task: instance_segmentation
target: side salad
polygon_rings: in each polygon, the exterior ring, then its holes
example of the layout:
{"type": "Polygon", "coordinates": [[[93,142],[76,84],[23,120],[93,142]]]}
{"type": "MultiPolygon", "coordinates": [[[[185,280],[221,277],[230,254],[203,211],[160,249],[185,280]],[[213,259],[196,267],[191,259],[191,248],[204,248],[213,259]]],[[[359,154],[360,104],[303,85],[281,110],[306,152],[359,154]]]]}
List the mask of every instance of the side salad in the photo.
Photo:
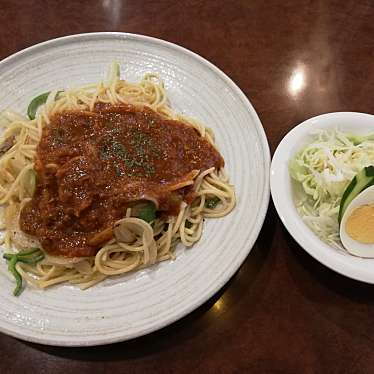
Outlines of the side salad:
{"type": "Polygon", "coordinates": [[[317,236],[327,243],[336,248],[343,248],[339,234],[339,211],[342,198],[347,187],[355,176],[366,167],[374,164],[374,134],[367,136],[359,136],[343,132],[337,129],[330,129],[326,130],[318,130],[313,133],[311,142],[297,152],[289,162],[289,171],[291,176],[301,190],[296,199],[296,207],[301,217],[317,236]]]}

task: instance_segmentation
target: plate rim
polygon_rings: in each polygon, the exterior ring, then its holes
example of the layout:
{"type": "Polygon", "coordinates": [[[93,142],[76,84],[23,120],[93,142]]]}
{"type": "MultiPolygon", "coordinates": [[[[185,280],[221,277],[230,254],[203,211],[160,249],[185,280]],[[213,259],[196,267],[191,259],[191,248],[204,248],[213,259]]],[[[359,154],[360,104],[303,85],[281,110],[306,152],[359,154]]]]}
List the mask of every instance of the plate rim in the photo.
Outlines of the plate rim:
{"type": "MultiPolygon", "coordinates": [[[[281,187],[282,183],[290,183],[291,177],[287,171],[287,177],[282,176],[280,169],[290,159],[286,159],[287,152],[284,150],[294,148],[298,137],[306,138],[311,129],[311,123],[318,121],[326,121],[344,116],[350,116],[370,119],[374,122],[374,115],[369,113],[346,111],[340,111],[325,113],[306,119],[291,129],[282,139],[275,151],[272,160],[270,170],[270,184],[271,196],[278,215],[287,231],[303,250],[317,261],[331,270],[341,275],[351,279],[369,284],[374,284],[374,273],[368,276],[364,270],[357,271],[357,266],[352,263],[347,263],[341,257],[339,262],[338,253],[333,251],[321,255],[316,248],[324,247],[331,250],[330,246],[319,239],[312,231],[302,220],[295,208],[292,201],[292,196],[287,196],[287,201],[291,201],[294,212],[291,217],[286,213],[287,209],[282,201],[285,190],[281,196],[281,187]],[[298,231],[299,221],[304,228],[302,232],[298,231]],[[335,263],[330,260],[335,258],[335,263]],[[298,221],[298,225],[294,224],[298,221]]],[[[327,127],[331,128],[327,123],[324,127],[321,124],[314,127],[316,129],[327,127]]]]}
{"type": "Polygon", "coordinates": [[[269,145],[265,130],[259,117],[251,102],[240,88],[231,78],[215,65],[200,55],[186,48],[171,42],[157,38],[140,34],[119,32],[91,32],[68,35],[47,40],[30,46],[14,53],[6,57],[0,61],[0,67],[6,67],[6,65],[12,63],[18,58],[22,56],[32,55],[45,48],[64,45],[79,40],[92,40],[105,38],[124,39],[130,39],[139,41],[150,42],[189,56],[193,58],[203,65],[207,67],[217,75],[232,89],[243,104],[256,125],[256,130],[262,151],[263,163],[265,167],[263,176],[264,178],[264,184],[261,197],[260,208],[257,213],[257,218],[254,223],[251,237],[245,244],[243,253],[226,273],[225,277],[195,303],[191,304],[180,312],[166,318],[160,323],[149,328],[125,337],[116,337],[104,336],[100,338],[82,338],[75,336],[73,338],[74,342],[72,343],[57,339],[44,336],[45,331],[41,334],[28,333],[20,334],[4,327],[0,325],[0,331],[8,335],[30,342],[47,345],[75,347],[84,346],[93,346],[116,343],[129,340],[146,335],[159,330],[181,319],[205,303],[219,291],[233,276],[240,268],[252,249],[258,237],[264,222],[268,209],[270,198],[270,166],[271,158],[269,145]]]}

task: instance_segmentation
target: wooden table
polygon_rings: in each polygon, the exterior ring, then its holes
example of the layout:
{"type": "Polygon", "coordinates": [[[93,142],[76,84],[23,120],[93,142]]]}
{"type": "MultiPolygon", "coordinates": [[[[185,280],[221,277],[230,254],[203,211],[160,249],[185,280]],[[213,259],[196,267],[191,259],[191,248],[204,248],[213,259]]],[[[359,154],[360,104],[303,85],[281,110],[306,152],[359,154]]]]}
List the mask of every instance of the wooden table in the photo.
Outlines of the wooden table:
{"type": "MultiPolygon", "coordinates": [[[[374,4],[372,0],[246,0],[176,1],[172,0],[32,1],[1,0],[0,5],[0,58],[5,57],[32,44],[68,34],[97,31],[121,31],[149,35],[179,44],[205,57],[219,67],[238,84],[256,108],[267,134],[272,152],[285,134],[295,125],[308,118],[325,112],[344,111],[374,112],[374,4]]],[[[222,291],[197,310],[171,326],[147,336],[115,345],[89,348],[57,348],[27,343],[0,334],[0,373],[51,373],[194,373],[374,373],[374,287],[347,279],[325,268],[304,252],[287,233],[271,203],[265,223],[255,247],[242,267],[222,291]]]]}

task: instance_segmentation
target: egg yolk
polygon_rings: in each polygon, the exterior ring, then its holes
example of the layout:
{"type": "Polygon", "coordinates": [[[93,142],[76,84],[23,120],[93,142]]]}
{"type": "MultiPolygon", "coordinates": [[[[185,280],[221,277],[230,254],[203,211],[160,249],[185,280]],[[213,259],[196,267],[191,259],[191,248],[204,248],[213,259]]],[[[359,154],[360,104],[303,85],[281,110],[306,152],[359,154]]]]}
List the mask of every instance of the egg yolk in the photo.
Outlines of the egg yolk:
{"type": "Polygon", "coordinates": [[[347,219],[345,227],[347,234],[353,239],[364,244],[370,244],[374,243],[374,204],[372,205],[363,205],[355,209],[352,213],[347,219]]]}

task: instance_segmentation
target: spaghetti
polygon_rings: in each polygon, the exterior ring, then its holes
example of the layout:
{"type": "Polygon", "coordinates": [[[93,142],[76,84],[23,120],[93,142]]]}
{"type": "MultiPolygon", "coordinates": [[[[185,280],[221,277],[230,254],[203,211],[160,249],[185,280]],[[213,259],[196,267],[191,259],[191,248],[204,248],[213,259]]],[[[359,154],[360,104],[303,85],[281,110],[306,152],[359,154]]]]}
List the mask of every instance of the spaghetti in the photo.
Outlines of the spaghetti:
{"type": "Polygon", "coordinates": [[[45,105],[41,96],[33,101],[42,107],[28,109],[29,120],[15,113],[3,112],[1,125],[5,128],[0,141],[0,203],[4,208],[2,227],[5,231],[4,242],[9,253],[4,256],[19,285],[18,275],[34,286],[42,288],[65,282],[78,285],[82,289],[88,288],[110,276],[131,272],[174,257],[176,244],[181,241],[185,246],[191,246],[199,240],[202,234],[204,218],[218,218],[227,214],[235,207],[235,193],[223,169],[223,160],[214,146],[213,131],[196,121],[174,113],[170,107],[162,81],[155,74],[146,74],[139,83],[133,84],[121,79],[118,64],[112,64],[106,81],[62,91],[53,91],[44,95],[45,105]],[[95,175],[88,171],[85,159],[91,147],[106,174],[98,174],[108,179],[116,174],[117,182],[104,185],[103,190],[109,190],[109,194],[99,193],[105,203],[95,203],[92,197],[87,198],[71,181],[86,174],[95,175]],[[51,133],[69,128],[75,128],[74,135],[79,155],[59,155],[58,160],[65,160],[61,165],[55,163],[50,151],[55,146],[49,137],[51,133]],[[61,216],[58,223],[51,213],[47,223],[41,219],[46,210],[49,205],[61,216]],[[82,122],[91,131],[97,131],[86,146],[84,142],[87,137],[82,122]],[[146,134],[165,134],[153,143],[147,143],[146,134]],[[176,140],[167,142],[165,133],[176,134],[176,140]],[[79,197],[79,205],[69,205],[74,194],[79,197]],[[67,192],[61,188],[67,180],[73,188],[67,192]],[[147,165],[142,165],[138,155],[147,160],[147,165]],[[154,163],[157,157],[165,159],[164,163],[154,163]],[[188,139],[181,149],[179,144],[181,139],[188,139]],[[126,152],[136,146],[137,154],[126,152]],[[178,162],[173,170],[170,159],[178,162]],[[126,121],[126,131],[119,121],[126,121]],[[59,229],[61,221],[69,223],[59,229]],[[81,222],[88,222],[91,216],[88,228],[81,222]],[[54,182],[56,192],[50,191],[54,182]],[[164,150],[164,154],[159,153],[158,147],[164,150]],[[110,144],[106,140],[110,132],[110,144]],[[173,171],[165,175],[165,169],[173,171]],[[114,120],[118,127],[112,128],[114,120]],[[68,173],[75,169],[74,176],[68,173]],[[120,205],[121,197],[125,204],[120,205]]]}

